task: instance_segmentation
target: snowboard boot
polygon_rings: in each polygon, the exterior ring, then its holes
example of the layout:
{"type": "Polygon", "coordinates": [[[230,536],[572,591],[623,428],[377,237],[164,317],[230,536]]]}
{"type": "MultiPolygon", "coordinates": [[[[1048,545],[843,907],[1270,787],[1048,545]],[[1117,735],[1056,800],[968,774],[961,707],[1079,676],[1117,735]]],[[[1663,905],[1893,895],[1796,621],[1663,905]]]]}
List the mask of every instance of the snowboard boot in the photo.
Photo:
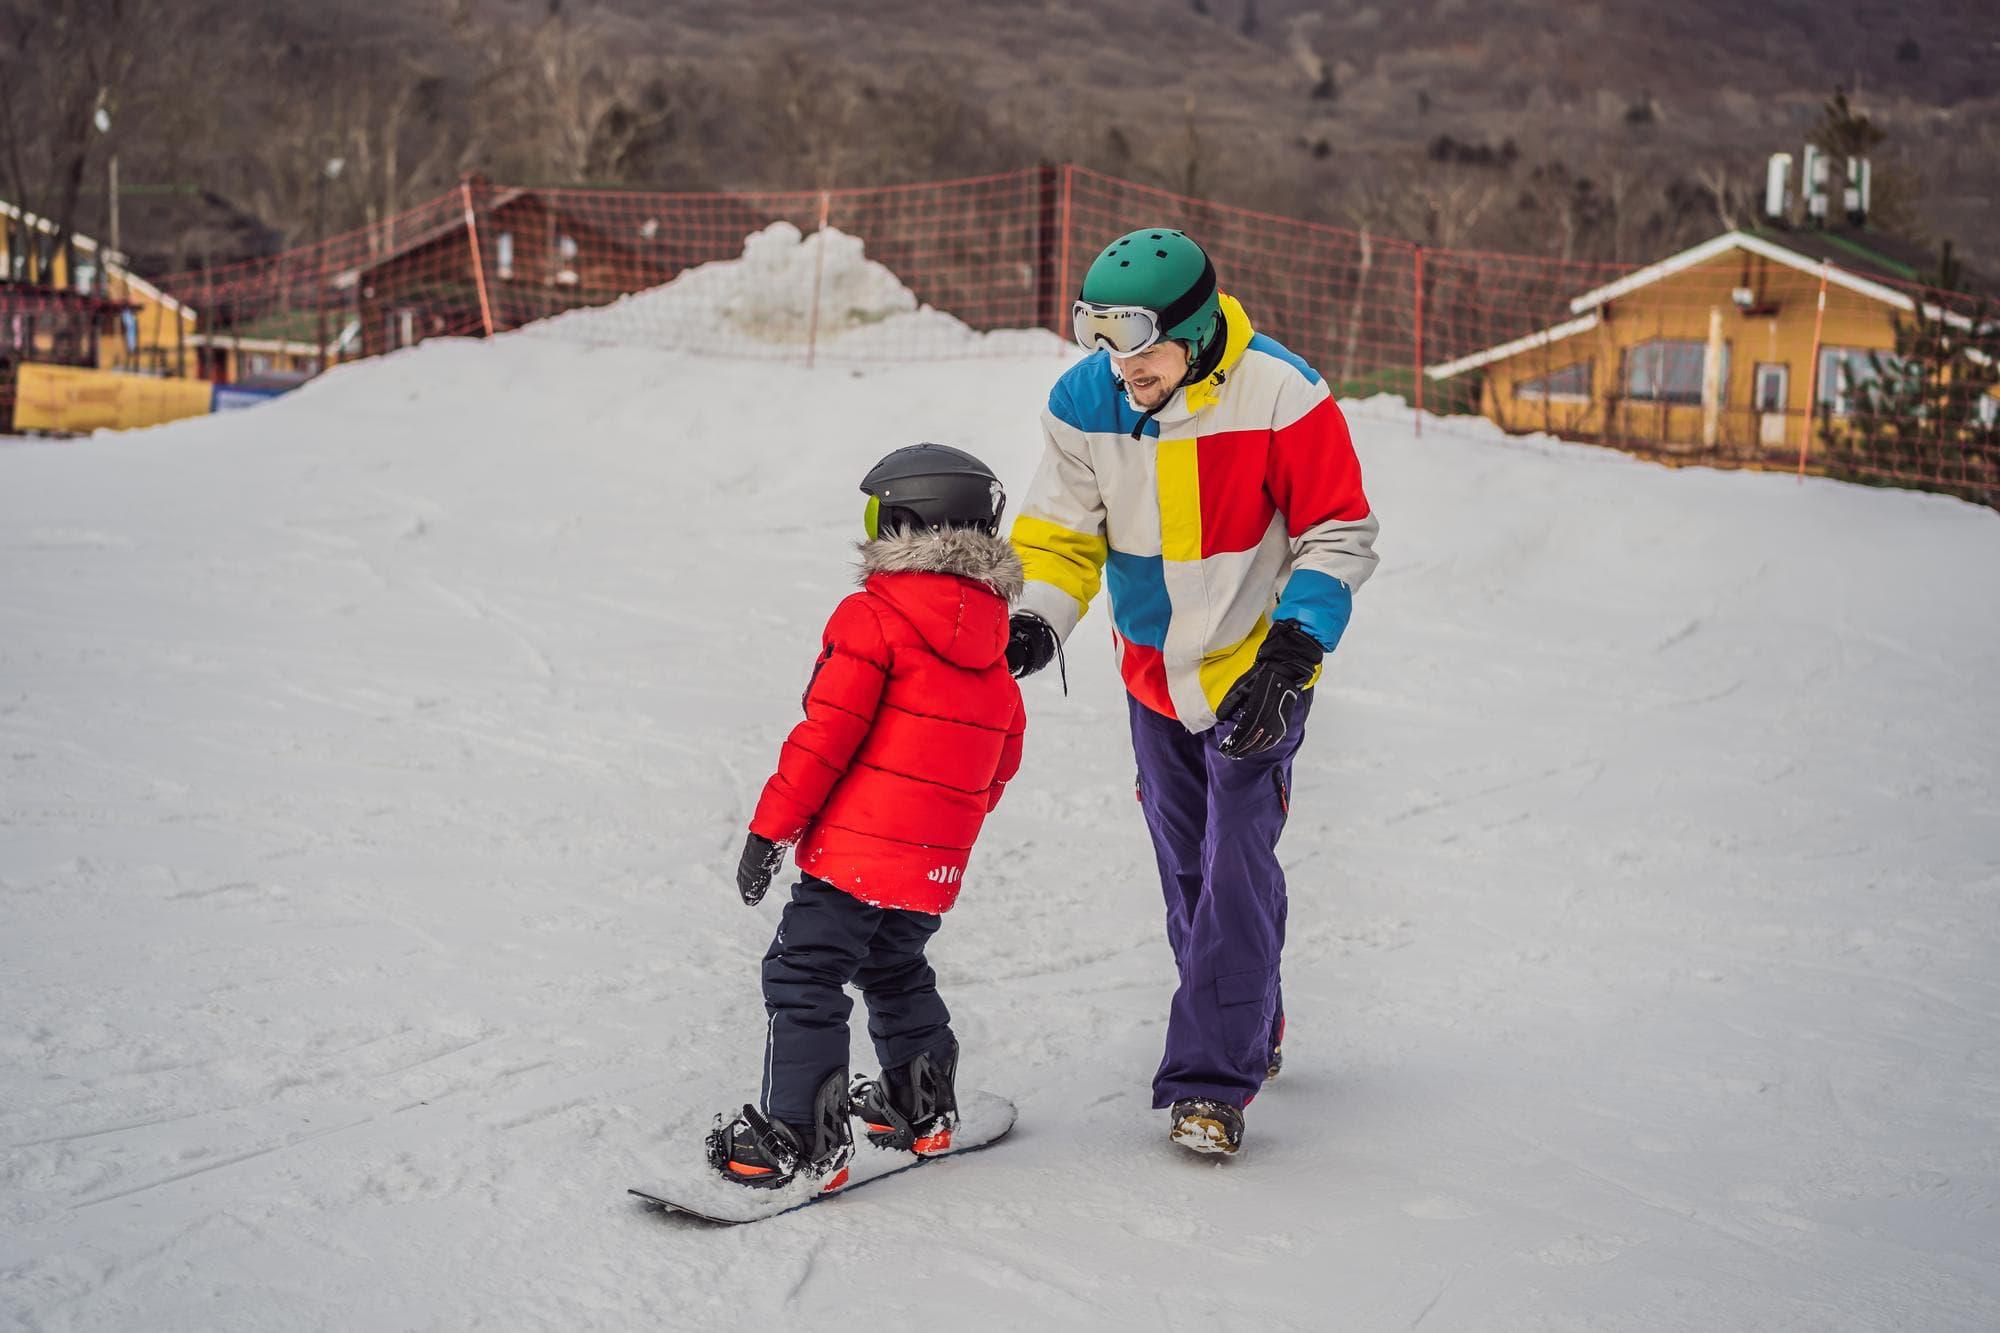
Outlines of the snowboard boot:
{"type": "Polygon", "coordinates": [[[1285,1020],[1281,1017],[1278,1024],[1276,1034],[1271,1047],[1267,1070],[1267,1080],[1275,1078],[1280,1074],[1283,1064],[1282,1048],[1285,1032],[1285,1020]]]}
{"type": "Polygon", "coordinates": [[[814,1099],[814,1124],[803,1129],[778,1119],[768,1118],[748,1104],[734,1120],[724,1124],[720,1113],[706,1141],[709,1162],[728,1179],[752,1188],[778,1189],[802,1176],[822,1181],[821,1192],[830,1193],[847,1184],[847,1168],[853,1149],[847,1118],[846,1071],[840,1069],[827,1079],[814,1099]]]}
{"type": "Polygon", "coordinates": [[[1170,1140],[1195,1152],[1233,1154],[1240,1150],[1243,1134],[1243,1116],[1240,1109],[1230,1104],[1209,1099],[1194,1098],[1176,1101],[1171,1107],[1170,1140]]]}
{"type": "Polygon", "coordinates": [[[869,1141],[880,1147],[912,1151],[923,1157],[949,1151],[957,1118],[954,1084],[958,1047],[954,1039],[940,1060],[925,1052],[903,1066],[885,1070],[879,1080],[858,1079],[850,1093],[852,1113],[862,1119],[869,1141]]]}

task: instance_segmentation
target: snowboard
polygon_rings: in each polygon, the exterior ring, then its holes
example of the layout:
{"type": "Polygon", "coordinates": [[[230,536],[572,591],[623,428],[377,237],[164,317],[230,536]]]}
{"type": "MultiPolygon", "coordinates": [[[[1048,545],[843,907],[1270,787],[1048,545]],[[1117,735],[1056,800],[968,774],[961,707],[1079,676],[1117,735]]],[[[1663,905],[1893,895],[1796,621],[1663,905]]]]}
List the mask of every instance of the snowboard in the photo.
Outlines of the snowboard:
{"type": "MultiPolygon", "coordinates": [[[[740,1225],[784,1215],[826,1200],[841,1198],[865,1185],[931,1162],[992,1146],[1006,1136],[1016,1121],[1016,1108],[1010,1101],[991,1093],[976,1091],[960,1095],[960,1120],[953,1132],[953,1146],[946,1152],[920,1156],[912,1152],[878,1147],[858,1133],[847,1183],[833,1193],[822,1192],[818,1181],[800,1180],[779,1189],[758,1189],[729,1182],[703,1162],[699,1172],[673,1182],[629,1188],[627,1192],[655,1207],[721,1225],[740,1225]]],[[[689,1153],[690,1159],[701,1160],[698,1153],[689,1153]]]]}

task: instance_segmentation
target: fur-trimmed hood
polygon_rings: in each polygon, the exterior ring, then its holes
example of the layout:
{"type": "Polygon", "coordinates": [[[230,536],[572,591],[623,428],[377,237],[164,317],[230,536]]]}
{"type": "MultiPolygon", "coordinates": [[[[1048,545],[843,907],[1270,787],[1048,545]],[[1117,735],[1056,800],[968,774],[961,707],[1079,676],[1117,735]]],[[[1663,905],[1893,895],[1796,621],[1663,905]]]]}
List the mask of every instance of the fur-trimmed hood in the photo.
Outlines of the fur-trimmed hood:
{"type": "Polygon", "coordinates": [[[1010,604],[1019,598],[1025,586],[1024,569],[1010,542],[971,528],[954,528],[942,530],[900,530],[858,545],[860,581],[865,584],[870,575],[896,573],[944,573],[971,579],[986,585],[1010,604]]]}
{"type": "Polygon", "coordinates": [[[860,575],[866,593],[904,618],[935,654],[960,667],[983,670],[1003,661],[1009,633],[1009,605],[1024,589],[1024,576],[1020,560],[1007,541],[968,528],[941,531],[899,532],[860,545],[860,575]]]}

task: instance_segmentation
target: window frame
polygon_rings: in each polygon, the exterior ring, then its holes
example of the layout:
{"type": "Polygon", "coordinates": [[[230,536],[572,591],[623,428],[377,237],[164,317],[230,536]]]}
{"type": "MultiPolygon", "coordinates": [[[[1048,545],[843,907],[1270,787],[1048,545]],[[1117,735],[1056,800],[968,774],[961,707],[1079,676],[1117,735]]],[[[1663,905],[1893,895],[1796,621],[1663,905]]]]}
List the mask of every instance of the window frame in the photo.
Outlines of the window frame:
{"type": "MultiPolygon", "coordinates": [[[[1622,350],[1619,381],[1620,395],[1624,401],[1669,406],[1698,407],[1702,405],[1701,383],[1705,375],[1708,344],[1705,340],[1659,337],[1628,345],[1622,350]],[[1643,393],[1634,391],[1633,372],[1639,363],[1638,358],[1650,348],[1671,348],[1694,351],[1698,356],[1691,397],[1684,392],[1661,393],[1657,382],[1667,377],[1656,372],[1656,383],[1653,391],[1643,393]]],[[[1718,408],[1728,405],[1731,362],[1731,345],[1729,339],[1721,342],[1721,363],[1718,381],[1718,408]]]]}
{"type": "Polygon", "coordinates": [[[1752,384],[1752,408],[1756,413],[1771,415],[1789,413],[1790,375],[1790,363],[1785,361],[1756,362],[1753,367],[1752,384]],[[1781,381],[1783,391],[1777,406],[1767,406],[1764,401],[1763,389],[1767,375],[1773,371],[1781,381]]]}
{"type": "MultiPolygon", "coordinates": [[[[1814,401],[1817,410],[1835,418],[1853,415],[1853,404],[1848,395],[1850,390],[1840,382],[1839,370],[1843,365],[1856,362],[1873,370],[1874,359],[1881,358],[1891,372],[1904,370],[1908,364],[1891,349],[1826,344],[1821,346],[1814,401]]],[[[1867,383],[1879,382],[1882,376],[1871,376],[1867,383]]],[[[1855,388],[1864,382],[1856,380],[1855,388]]]]}
{"type": "Polygon", "coordinates": [[[1587,404],[1593,400],[1591,390],[1594,383],[1594,358],[1585,357],[1528,378],[1516,378],[1511,385],[1513,397],[1518,402],[1544,403],[1560,405],[1587,404]],[[1577,371],[1581,372],[1582,390],[1549,388],[1551,384],[1577,371]]]}

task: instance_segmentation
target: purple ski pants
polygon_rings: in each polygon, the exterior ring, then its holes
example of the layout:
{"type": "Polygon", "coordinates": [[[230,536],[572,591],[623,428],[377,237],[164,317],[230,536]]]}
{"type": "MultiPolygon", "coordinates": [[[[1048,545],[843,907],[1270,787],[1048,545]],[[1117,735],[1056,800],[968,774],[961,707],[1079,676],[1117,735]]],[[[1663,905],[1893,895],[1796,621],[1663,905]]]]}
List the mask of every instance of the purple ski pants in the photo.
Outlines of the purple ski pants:
{"type": "Polygon", "coordinates": [[[1261,1088],[1283,1019],[1279,969],[1287,914],[1286,884],[1275,851],[1288,812],[1291,772],[1314,692],[1307,690],[1284,740],[1264,753],[1233,761],[1217,751],[1228,725],[1197,734],[1128,697],[1141,803],[1158,861],[1165,902],[1167,934],[1180,975],[1168,1020],[1164,1057],[1154,1079],[1154,1106],[1162,1109],[1183,1098],[1203,1097],[1243,1106],[1261,1088]]]}

